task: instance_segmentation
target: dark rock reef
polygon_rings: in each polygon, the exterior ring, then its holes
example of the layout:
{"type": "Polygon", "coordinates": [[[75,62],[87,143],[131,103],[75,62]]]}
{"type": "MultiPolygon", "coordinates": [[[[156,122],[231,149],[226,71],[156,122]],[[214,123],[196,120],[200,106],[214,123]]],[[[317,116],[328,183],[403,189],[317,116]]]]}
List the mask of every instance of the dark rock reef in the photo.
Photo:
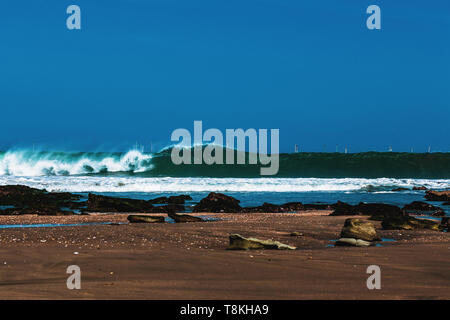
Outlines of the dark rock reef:
{"type": "Polygon", "coordinates": [[[430,201],[450,201],[450,190],[443,191],[439,191],[430,190],[426,191],[425,198],[430,201]]]}
{"type": "Polygon", "coordinates": [[[442,208],[435,206],[425,202],[417,201],[415,201],[411,203],[404,206],[403,209],[405,212],[415,214],[430,214],[434,216],[442,216],[446,215],[442,208]]]}

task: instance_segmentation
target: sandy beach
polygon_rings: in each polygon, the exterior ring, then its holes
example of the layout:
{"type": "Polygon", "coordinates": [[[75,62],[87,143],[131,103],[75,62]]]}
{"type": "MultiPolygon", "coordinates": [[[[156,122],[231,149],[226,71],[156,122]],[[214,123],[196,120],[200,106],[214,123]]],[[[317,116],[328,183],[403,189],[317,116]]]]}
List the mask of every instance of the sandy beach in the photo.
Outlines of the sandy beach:
{"type": "Polygon", "coordinates": [[[197,214],[221,219],[217,221],[193,223],[119,224],[127,222],[127,214],[94,214],[82,216],[0,216],[0,224],[113,222],[118,224],[63,227],[0,229],[0,299],[450,299],[450,234],[445,232],[392,230],[382,230],[379,222],[373,221],[381,237],[396,240],[383,242],[381,247],[333,247],[333,240],[338,238],[346,216],[327,216],[331,211],[322,210],[297,213],[197,214]],[[238,233],[244,236],[275,240],[297,247],[294,251],[258,250],[250,251],[227,251],[228,235],[238,233]],[[381,267],[382,290],[368,290],[366,284],[368,276],[366,270],[369,265],[377,265],[381,267]],[[78,265],[81,270],[81,290],[68,290],[66,286],[68,265],[78,265]],[[301,236],[291,236],[291,232],[301,232],[301,236]]]}

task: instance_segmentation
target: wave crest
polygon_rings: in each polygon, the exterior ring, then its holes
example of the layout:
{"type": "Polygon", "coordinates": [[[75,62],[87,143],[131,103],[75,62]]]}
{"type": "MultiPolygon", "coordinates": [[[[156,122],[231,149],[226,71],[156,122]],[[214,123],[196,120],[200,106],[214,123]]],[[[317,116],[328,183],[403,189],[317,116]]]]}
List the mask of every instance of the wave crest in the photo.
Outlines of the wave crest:
{"type": "Polygon", "coordinates": [[[25,176],[42,176],[65,175],[77,175],[97,173],[118,172],[143,172],[153,169],[151,162],[152,156],[148,154],[144,154],[136,150],[131,150],[125,153],[74,153],[52,152],[11,151],[8,151],[0,155],[0,175],[25,176]]]}

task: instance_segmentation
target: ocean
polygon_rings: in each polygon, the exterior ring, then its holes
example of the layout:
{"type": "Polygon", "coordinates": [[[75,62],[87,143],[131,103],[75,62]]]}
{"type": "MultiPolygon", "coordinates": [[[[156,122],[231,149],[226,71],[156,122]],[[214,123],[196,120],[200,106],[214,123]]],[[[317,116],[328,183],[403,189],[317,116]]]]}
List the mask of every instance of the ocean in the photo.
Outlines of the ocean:
{"type": "MultiPolygon", "coordinates": [[[[266,202],[277,204],[293,201],[299,201],[305,203],[333,203],[338,200],[353,204],[361,202],[381,202],[402,206],[413,201],[424,201],[424,192],[411,190],[416,185],[438,190],[450,188],[450,153],[415,154],[411,153],[381,153],[373,152],[354,154],[330,153],[301,153],[280,155],[280,170],[278,175],[271,177],[262,177],[258,175],[259,167],[248,165],[173,165],[170,160],[170,149],[151,154],[133,150],[121,153],[89,152],[56,152],[21,150],[0,152],[0,185],[20,184],[51,191],[79,193],[86,197],[89,192],[107,195],[144,199],[177,194],[189,194],[193,199],[192,204],[198,201],[212,191],[225,193],[240,200],[242,206],[256,206],[266,202]],[[396,188],[404,188],[409,189],[404,191],[391,191],[396,188]]],[[[450,210],[449,206],[442,206],[449,216],[450,210]]]]}

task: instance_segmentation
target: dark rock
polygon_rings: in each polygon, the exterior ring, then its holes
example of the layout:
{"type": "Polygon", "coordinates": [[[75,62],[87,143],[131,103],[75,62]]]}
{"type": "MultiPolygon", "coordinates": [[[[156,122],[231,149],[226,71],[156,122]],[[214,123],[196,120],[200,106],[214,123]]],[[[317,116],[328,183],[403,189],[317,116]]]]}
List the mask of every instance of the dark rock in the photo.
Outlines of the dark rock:
{"type": "Polygon", "coordinates": [[[189,222],[203,222],[204,220],[202,218],[193,216],[191,215],[183,214],[169,213],[168,216],[176,222],[178,223],[189,222]]]}
{"type": "Polygon", "coordinates": [[[371,216],[371,219],[380,220],[384,217],[395,216],[402,216],[406,214],[398,207],[393,205],[378,203],[359,203],[358,205],[354,206],[339,201],[333,206],[335,211],[329,215],[335,216],[350,215],[366,215],[371,216]]]}
{"type": "Polygon", "coordinates": [[[450,201],[448,202],[444,202],[443,205],[448,206],[450,206],[450,201]]]}
{"type": "Polygon", "coordinates": [[[225,195],[220,193],[211,192],[207,197],[202,199],[193,209],[193,212],[213,212],[218,213],[216,212],[236,213],[241,212],[242,208],[239,204],[239,200],[236,199],[230,196],[225,195]]]}
{"type": "Polygon", "coordinates": [[[304,210],[304,207],[301,202],[291,202],[280,205],[278,205],[267,203],[263,203],[263,205],[256,207],[248,207],[242,208],[241,212],[246,213],[276,213],[291,212],[300,211],[304,210]]]}
{"type": "Polygon", "coordinates": [[[427,229],[437,231],[442,231],[443,227],[440,224],[430,220],[422,219],[417,219],[413,217],[407,216],[403,216],[401,217],[389,217],[385,218],[382,222],[382,227],[387,230],[410,230],[427,229]]]}
{"type": "Polygon", "coordinates": [[[184,204],[186,200],[188,201],[193,199],[188,195],[180,195],[178,196],[170,196],[168,199],[168,204],[184,204]]]}
{"type": "Polygon", "coordinates": [[[342,229],[340,237],[343,238],[350,238],[359,239],[367,241],[379,241],[380,239],[377,234],[376,230],[373,224],[369,222],[354,218],[350,218],[345,220],[344,226],[342,229]]]}
{"type": "Polygon", "coordinates": [[[229,245],[228,250],[250,250],[261,249],[284,250],[294,250],[297,248],[276,241],[266,240],[262,240],[254,238],[245,238],[238,234],[232,234],[229,238],[229,245]]]}
{"type": "Polygon", "coordinates": [[[89,194],[87,205],[87,210],[91,212],[153,212],[153,205],[147,201],[143,200],[132,199],[124,198],[119,198],[97,195],[90,193],[89,194]]]}
{"type": "Polygon", "coordinates": [[[156,198],[148,201],[151,203],[154,204],[184,204],[186,200],[192,200],[192,198],[188,195],[178,195],[180,196],[161,197],[156,198]]]}
{"type": "Polygon", "coordinates": [[[154,213],[173,213],[186,211],[184,205],[173,204],[169,204],[165,206],[155,206],[152,211],[154,213]]]}
{"type": "Polygon", "coordinates": [[[430,214],[437,216],[443,216],[446,214],[445,213],[442,209],[442,208],[435,206],[425,202],[417,201],[415,201],[409,204],[408,204],[403,207],[403,210],[409,213],[413,213],[418,214],[428,213],[433,212],[430,214]]]}
{"type": "Polygon", "coordinates": [[[129,215],[127,218],[128,221],[132,223],[164,223],[165,221],[163,216],[159,216],[141,215],[129,215]]]}
{"type": "Polygon", "coordinates": [[[333,209],[333,205],[327,204],[304,204],[304,210],[329,210],[333,209]]]}
{"type": "Polygon", "coordinates": [[[397,192],[404,191],[408,191],[409,189],[401,187],[393,189],[390,191],[397,192]]]}
{"type": "Polygon", "coordinates": [[[330,215],[331,216],[353,215],[358,215],[362,214],[360,213],[356,210],[356,206],[351,205],[344,202],[339,201],[335,204],[331,206],[335,209],[334,210],[330,215]]]}
{"type": "Polygon", "coordinates": [[[450,201],[450,190],[442,191],[427,190],[425,196],[426,199],[430,201],[450,201]]]}
{"type": "Polygon", "coordinates": [[[9,205],[14,206],[14,210],[9,209],[1,213],[4,214],[30,214],[53,215],[69,215],[74,213],[66,209],[81,208],[84,204],[77,201],[81,198],[81,196],[68,193],[47,192],[46,190],[42,190],[20,185],[8,185],[6,186],[0,186],[0,205],[9,205]]]}
{"type": "Polygon", "coordinates": [[[411,189],[415,191],[423,191],[428,189],[424,186],[415,186],[411,189]]]}
{"type": "Polygon", "coordinates": [[[148,201],[149,203],[154,204],[167,204],[168,202],[168,198],[166,197],[157,197],[159,198],[152,199],[148,201]]]}
{"type": "Polygon", "coordinates": [[[449,232],[450,226],[450,217],[443,217],[441,220],[441,227],[442,229],[446,229],[447,231],[448,232],[449,232]]]}
{"type": "Polygon", "coordinates": [[[381,220],[386,217],[398,217],[406,215],[400,208],[394,205],[385,204],[381,203],[361,203],[356,206],[356,211],[364,215],[370,215],[372,220],[381,220]]]}

